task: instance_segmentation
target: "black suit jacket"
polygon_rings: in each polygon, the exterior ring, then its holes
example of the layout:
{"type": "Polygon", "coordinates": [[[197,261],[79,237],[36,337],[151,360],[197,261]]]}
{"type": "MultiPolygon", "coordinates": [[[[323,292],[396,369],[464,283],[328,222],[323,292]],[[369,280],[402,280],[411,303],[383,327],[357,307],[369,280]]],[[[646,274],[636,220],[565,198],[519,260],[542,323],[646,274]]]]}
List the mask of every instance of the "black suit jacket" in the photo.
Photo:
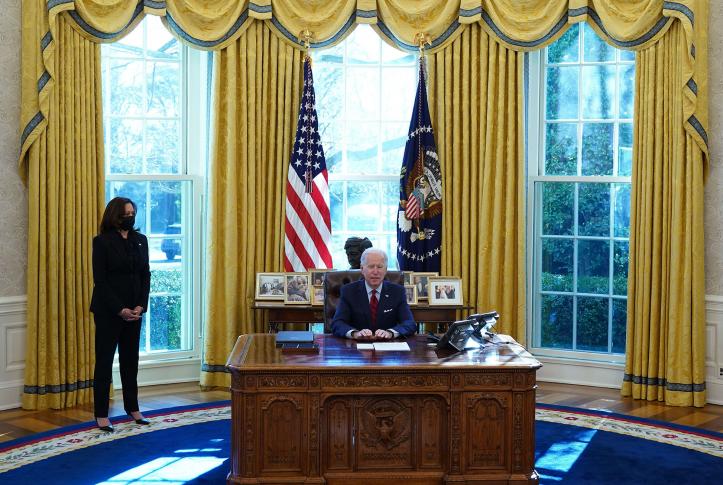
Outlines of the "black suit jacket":
{"type": "MultiPolygon", "coordinates": [[[[359,280],[342,286],[340,297],[331,326],[333,334],[340,337],[345,337],[349,330],[358,330],[370,328],[371,316],[369,301],[364,280],[359,280]]],[[[376,328],[386,330],[393,329],[403,336],[412,335],[416,330],[416,323],[406,300],[406,293],[404,287],[384,280],[381,290],[377,309],[376,328]]]]}
{"type": "Polygon", "coordinates": [[[141,306],[147,312],[150,289],[150,274],[148,244],[146,236],[134,231],[129,231],[128,240],[132,245],[135,256],[136,264],[133,264],[133,258],[129,256],[126,246],[126,242],[116,230],[97,235],[93,240],[93,247],[92,260],[94,284],[90,310],[97,316],[115,316],[124,308],[133,309],[137,306],[141,306]]]}

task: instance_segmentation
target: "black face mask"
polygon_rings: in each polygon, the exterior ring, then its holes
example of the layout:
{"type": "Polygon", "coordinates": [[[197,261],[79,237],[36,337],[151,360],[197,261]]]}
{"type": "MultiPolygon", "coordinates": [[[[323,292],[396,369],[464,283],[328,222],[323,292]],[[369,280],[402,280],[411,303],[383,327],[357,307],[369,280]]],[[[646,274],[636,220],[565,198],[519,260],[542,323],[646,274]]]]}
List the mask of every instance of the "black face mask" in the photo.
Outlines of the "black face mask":
{"type": "Polygon", "coordinates": [[[135,216],[126,216],[121,218],[120,226],[120,229],[127,231],[133,230],[133,229],[135,225],[135,216]]]}

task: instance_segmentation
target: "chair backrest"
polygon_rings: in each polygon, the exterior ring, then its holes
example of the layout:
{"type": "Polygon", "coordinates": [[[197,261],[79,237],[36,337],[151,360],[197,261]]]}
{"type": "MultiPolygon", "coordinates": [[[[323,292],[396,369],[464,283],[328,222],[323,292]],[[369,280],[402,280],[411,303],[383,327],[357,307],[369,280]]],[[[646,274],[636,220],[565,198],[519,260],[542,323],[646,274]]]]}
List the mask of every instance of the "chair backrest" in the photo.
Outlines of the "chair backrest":
{"type": "MultiPolygon", "coordinates": [[[[331,333],[331,322],[335,313],[340,296],[341,288],[346,284],[359,280],[362,276],[360,270],[348,270],[344,271],[330,271],[324,274],[324,333],[331,333]]],[[[385,276],[385,280],[396,284],[403,285],[403,272],[399,271],[388,271],[385,276]]]]}

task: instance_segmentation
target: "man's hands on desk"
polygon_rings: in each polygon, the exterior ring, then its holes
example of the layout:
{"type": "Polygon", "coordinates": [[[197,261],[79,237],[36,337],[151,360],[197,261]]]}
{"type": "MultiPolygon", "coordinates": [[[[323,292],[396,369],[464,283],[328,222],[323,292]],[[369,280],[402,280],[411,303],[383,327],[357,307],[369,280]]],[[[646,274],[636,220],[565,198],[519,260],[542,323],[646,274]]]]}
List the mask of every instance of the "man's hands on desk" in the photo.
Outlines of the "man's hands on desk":
{"type": "Polygon", "coordinates": [[[377,329],[377,330],[373,332],[369,329],[363,329],[356,331],[352,332],[351,337],[356,340],[390,340],[394,338],[394,334],[390,331],[381,329],[377,329]]]}

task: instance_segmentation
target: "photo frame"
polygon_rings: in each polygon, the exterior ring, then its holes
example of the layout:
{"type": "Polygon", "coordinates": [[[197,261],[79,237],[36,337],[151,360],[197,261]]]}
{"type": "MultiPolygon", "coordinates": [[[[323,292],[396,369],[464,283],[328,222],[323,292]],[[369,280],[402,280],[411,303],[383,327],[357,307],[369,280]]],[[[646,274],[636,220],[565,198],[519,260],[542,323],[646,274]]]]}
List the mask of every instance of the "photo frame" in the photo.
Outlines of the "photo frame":
{"type": "Polygon", "coordinates": [[[404,285],[406,295],[406,299],[409,306],[417,305],[418,301],[417,300],[417,287],[414,285],[404,285]]]}
{"type": "Polygon", "coordinates": [[[428,289],[428,278],[438,276],[438,272],[414,272],[411,277],[412,279],[412,284],[416,285],[417,289],[417,300],[428,300],[429,296],[428,289]]]}
{"type": "Polygon", "coordinates": [[[307,305],[311,304],[311,274],[308,272],[296,272],[292,273],[284,273],[284,304],[294,304],[307,305]]]}
{"type": "Polygon", "coordinates": [[[455,277],[428,277],[429,305],[462,305],[462,283],[461,278],[455,277]]]}
{"type": "MultiPolygon", "coordinates": [[[[312,285],[311,302],[312,305],[324,305],[324,289],[323,285],[312,285]]],[[[312,280],[313,282],[313,275],[312,280]]]]}
{"type": "Polygon", "coordinates": [[[413,281],[412,279],[414,272],[410,271],[403,271],[403,285],[405,286],[409,285],[413,285],[413,281]]]}
{"type": "Polygon", "coordinates": [[[327,269],[310,269],[309,271],[311,275],[311,284],[314,286],[323,286],[325,272],[326,273],[333,270],[327,269]]]}
{"type": "Polygon", "coordinates": [[[284,289],[285,273],[276,272],[272,273],[257,273],[256,277],[255,300],[276,300],[280,301],[284,300],[285,289],[284,289]]]}

